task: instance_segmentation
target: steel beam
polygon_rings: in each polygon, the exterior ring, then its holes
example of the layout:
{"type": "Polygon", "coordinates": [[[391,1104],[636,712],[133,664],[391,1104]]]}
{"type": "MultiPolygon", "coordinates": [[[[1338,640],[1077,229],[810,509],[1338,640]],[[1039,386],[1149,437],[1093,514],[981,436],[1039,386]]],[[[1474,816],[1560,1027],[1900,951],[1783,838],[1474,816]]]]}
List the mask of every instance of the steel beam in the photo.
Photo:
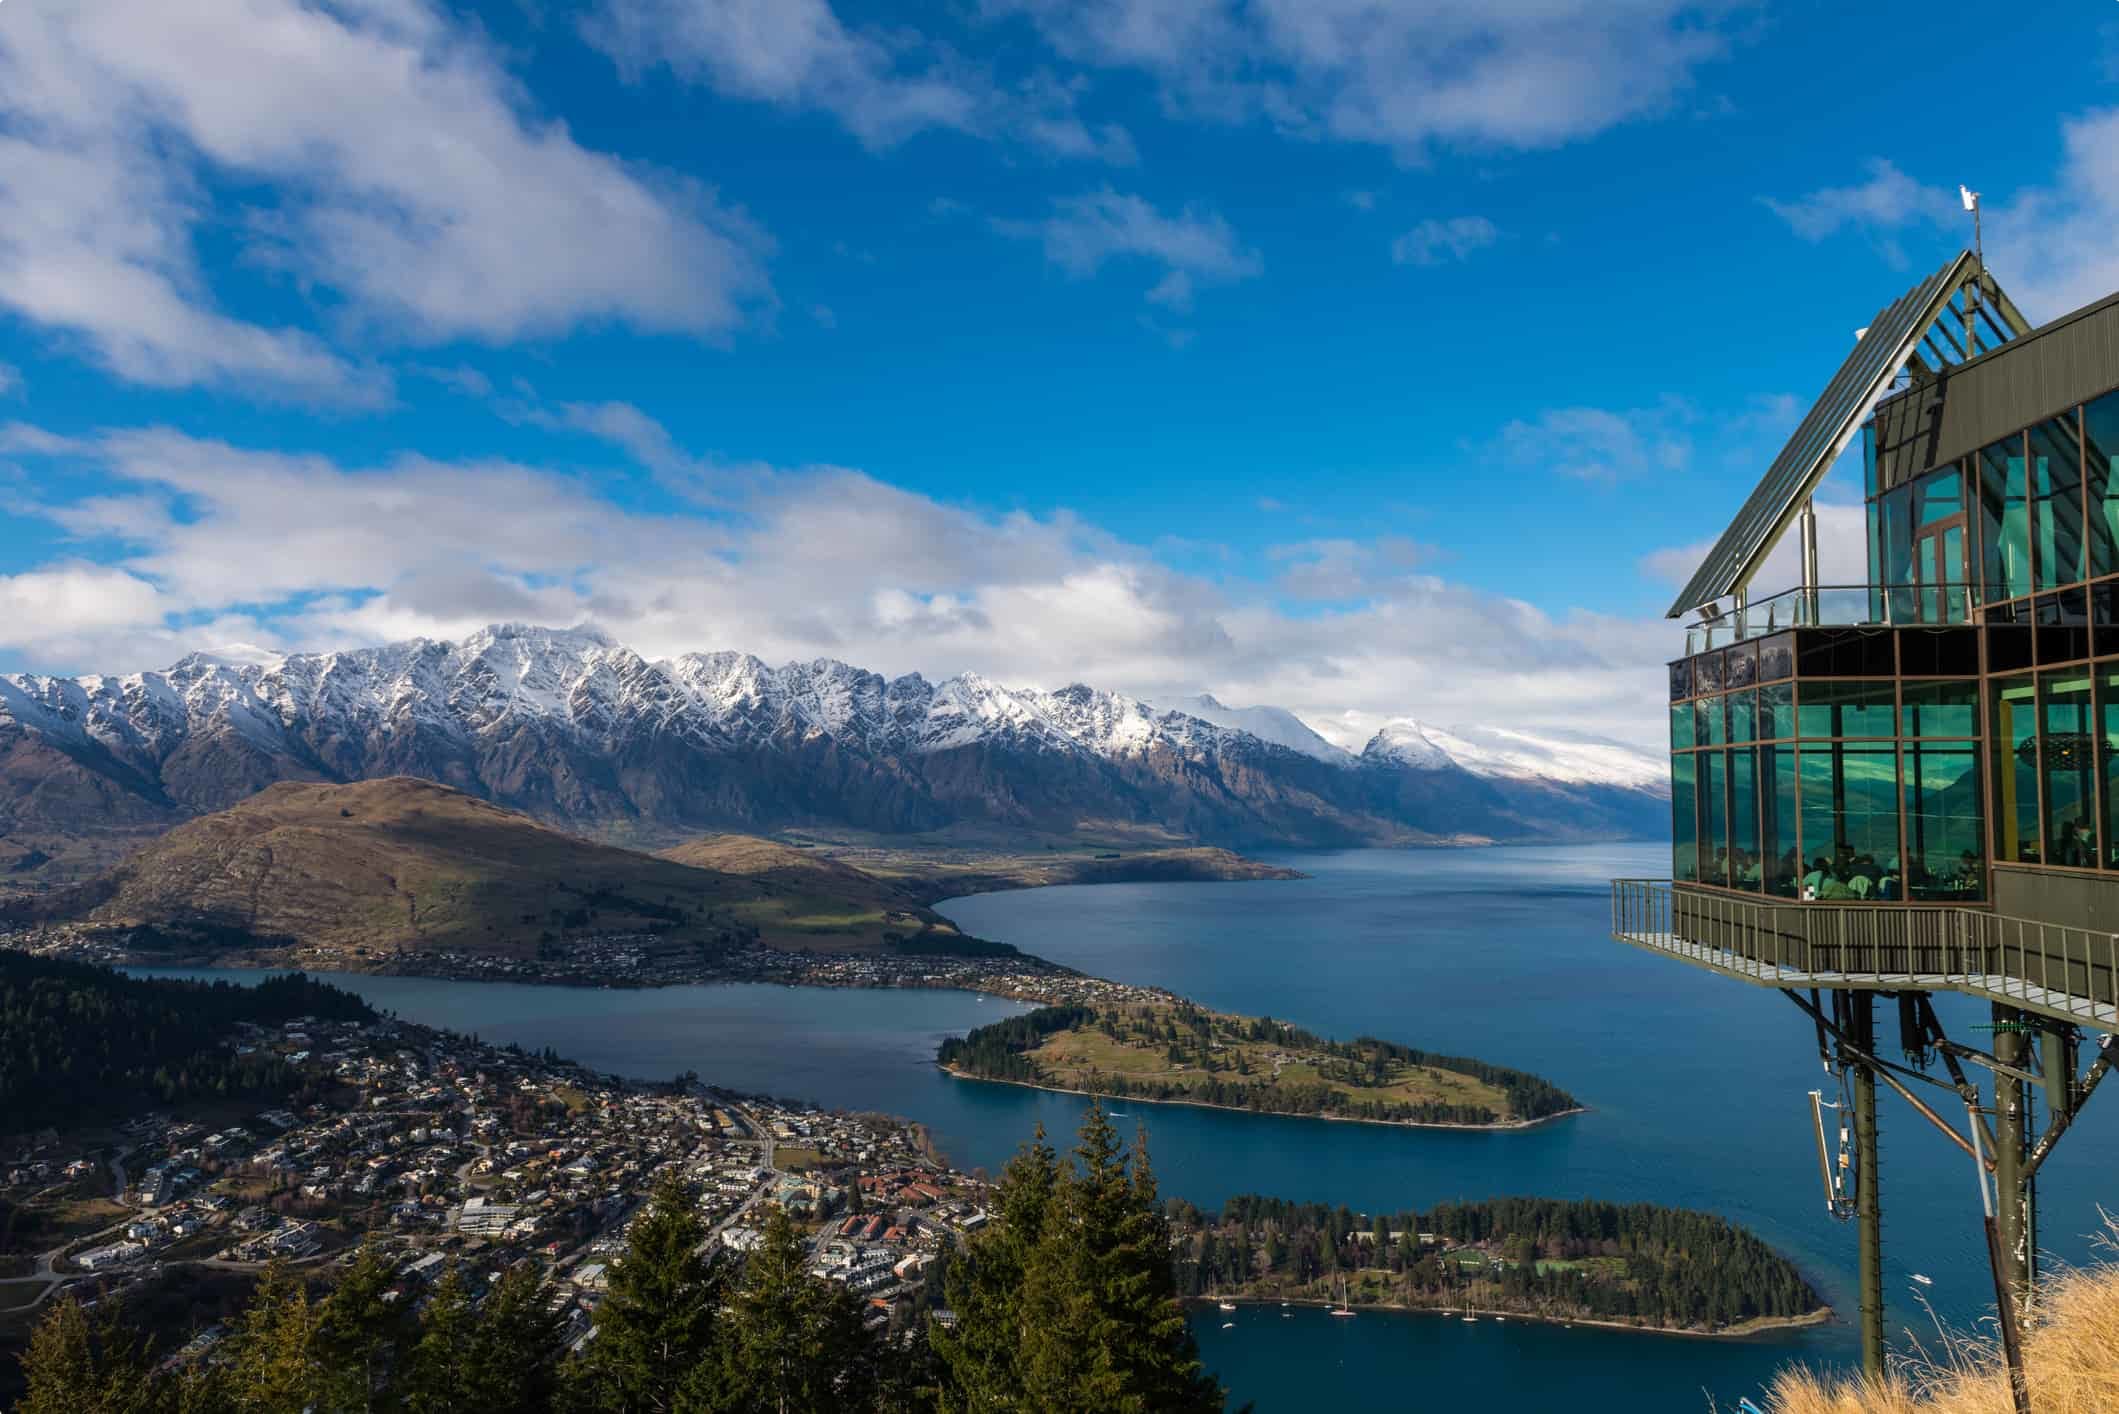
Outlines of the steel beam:
{"type": "Polygon", "coordinates": [[[1853,1064],[1857,1177],[1857,1223],[1859,1231],[1860,1325],[1864,1373],[1875,1380],[1885,1375],[1884,1308],[1882,1282],[1880,1171],[1877,1114],[1876,1070],[1874,1064],[1874,997],[1870,993],[1851,994],[1851,1028],[1856,1046],[1871,1057],[1870,1062],[1853,1064]]]}
{"type": "Polygon", "coordinates": [[[1997,1225],[2004,1277],[2019,1310],[2029,1298],[2035,1277],[2032,1182],[2027,1170],[2028,1098],[2026,1082],[2015,1073],[2022,1066],[2028,1046],[2021,1013],[1997,1002],[1991,1010],[1996,1029],[1993,1044],[1997,1067],[1995,1082],[1997,1225]]]}

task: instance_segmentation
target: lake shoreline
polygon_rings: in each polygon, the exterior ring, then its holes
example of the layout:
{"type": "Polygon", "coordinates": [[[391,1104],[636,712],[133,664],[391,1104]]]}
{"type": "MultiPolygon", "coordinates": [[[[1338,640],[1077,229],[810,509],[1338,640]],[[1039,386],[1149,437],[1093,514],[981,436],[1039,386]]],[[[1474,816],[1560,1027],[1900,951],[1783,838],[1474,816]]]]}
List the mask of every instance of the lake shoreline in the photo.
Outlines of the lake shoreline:
{"type": "MultiPolygon", "coordinates": [[[[1786,1330],[1799,1330],[1829,1324],[1837,1315],[1828,1305],[1796,1317],[1759,1317],[1722,1330],[1706,1331],[1693,1328],[1646,1325],[1605,1319],[1568,1317],[1512,1311],[1487,1311],[1478,1318],[1483,1321],[1497,1318],[1564,1327],[1586,1327],[1656,1336],[1675,1336],[1714,1341],[1739,1340],[1786,1330]]],[[[1351,1308],[1358,1313],[1370,1311],[1455,1318],[1461,1308],[1405,1304],[1401,1302],[1355,1302],[1351,1308]]],[[[1239,1307],[1271,1308],[1277,1306],[1296,1306],[1312,1309],[1333,1309],[1334,1302],[1318,1298],[1255,1298],[1223,1296],[1239,1307]]],[[[1216,1297],[1182,1298],[1187,1308],[1215,1308],[1216,1297]]]]}
{"type": "Polygon", "coordinates": [[[1023,1088],[1096,1099],[1196,1108],[1249,1115],[1374,1125],[1388,1127],[1484,1132],[1519,1132],[1588,1112],[1589,1106],[1579,1106],[1547,1116],[1486,1124],[1472,1124],[1451,1122],[1374,1119],[1357,1116],[1266,1110],[1194,1100],[1154,1099],[1138,1096],[1113,1094],[1047,1084],[976,1075],[937,1061],[936,1068],[958,1080],[1023,1088]]]}

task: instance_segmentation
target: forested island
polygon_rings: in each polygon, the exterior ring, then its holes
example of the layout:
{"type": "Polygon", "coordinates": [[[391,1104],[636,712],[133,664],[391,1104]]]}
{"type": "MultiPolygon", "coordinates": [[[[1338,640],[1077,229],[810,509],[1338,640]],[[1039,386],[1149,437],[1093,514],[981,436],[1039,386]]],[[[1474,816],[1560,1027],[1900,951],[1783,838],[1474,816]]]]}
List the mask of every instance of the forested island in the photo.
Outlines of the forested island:
{"type": "Polygon", "coordinates": [[[1538,1076],[1469,1058],[1434,1054],[1366,1036],[1347,1043],[1323,1038],[1282,1021],[1220,1013],[1177,999],[1102,1005],[1050,1006],[987,1026],[941,1044],[937,1062],[954,1075],[1105,1096],[1188,1103],[1258,1112],[1389,1123],[1475,1127],[1518,1127],[1581,1110],[1573,1096],[1538,1076]]]}
{"type": "Polygon", "coordinates": [[[265,1052],[243,1054],[224,1045],[231,1027],[240,1021],[273,1026],[303,1015],[329,1020],[371,1020],[375,1012],[356,995],[299,974],[271,977],[253,986],[130,978],[106,968],[0,949],[0,1133],[119,1117],[143,1107],[197,1099],[284,1097],[301,1083],[297,1071],[282,1058],[265,1052]]]}
{"type": "Polygon", "coordinates": [[[1736,1334],[1827,1319],[1830,1310],[1794,1265],[1747,1231],[1711,1214],[1654,1205],[1530,1198],[1503,1198],[1388,1214],[1358,1215],[1347,1208],[1240,1195],[1212,1214],[1175,1199],[1169,1205],[1179,1288],[1188,1296],[1263,1301],[1349,1301],[1352,1305],[1506,1315],[1706,1334],[1736,1334]]]}

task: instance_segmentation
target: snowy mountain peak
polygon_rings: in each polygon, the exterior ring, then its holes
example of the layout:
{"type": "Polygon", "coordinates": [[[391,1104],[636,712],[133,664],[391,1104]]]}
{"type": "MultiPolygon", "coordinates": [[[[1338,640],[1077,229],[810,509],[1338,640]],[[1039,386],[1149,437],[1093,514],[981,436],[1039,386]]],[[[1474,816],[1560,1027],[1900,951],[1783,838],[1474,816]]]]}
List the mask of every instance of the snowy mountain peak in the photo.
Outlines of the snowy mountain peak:
{"type": "Polygon", "coordinates": [[[1369,761],[1392,764],[1418,770],[1443,769],[1462,764],[1428,735],[1428,729],[1412,718],[1401,718],[1390,721],[1377,731],[1364,748],[1362,758],[1369,761]]]}
{"type": "Polygon", "coordinates": [[[1193,696],[1165,699],[1160,705],[1227,729],[1243,732],[1264,741],[1336,765],[1351,765],[1355,759],[1351,753],[1323,738],[1292,712],[1272,705],[1232,709],[1210,694],[1201,693],[1193,696]]]}

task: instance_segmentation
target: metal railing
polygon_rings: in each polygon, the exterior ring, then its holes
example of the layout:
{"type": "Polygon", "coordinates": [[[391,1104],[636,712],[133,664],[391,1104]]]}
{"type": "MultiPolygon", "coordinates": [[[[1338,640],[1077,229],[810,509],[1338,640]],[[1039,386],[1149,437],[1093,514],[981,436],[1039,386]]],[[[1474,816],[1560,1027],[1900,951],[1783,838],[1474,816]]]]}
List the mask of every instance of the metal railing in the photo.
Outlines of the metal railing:
{"type": "Polygon", "coordinates": [[[2119,933],[2020,919],[1956,905],[1868,907],[1849,902],[1809,903],[1749,898],[1674,887],[1670,880],[1613,880],[1612,932],[1621,941],[1668,953],[1769,986],[1847,986],[1961,991],[2109,1030],[2119,1029],[2119,933]]]}
{"type": "Polygon", "coordinates": [[[1690,655],[1798,627],[1841,626],[1942,625],[1970,623],[1980,598],[1977,585],[1967,582],[1832,585],[1789,589],[1688,627],[1686,652],[1690,655]]]}

